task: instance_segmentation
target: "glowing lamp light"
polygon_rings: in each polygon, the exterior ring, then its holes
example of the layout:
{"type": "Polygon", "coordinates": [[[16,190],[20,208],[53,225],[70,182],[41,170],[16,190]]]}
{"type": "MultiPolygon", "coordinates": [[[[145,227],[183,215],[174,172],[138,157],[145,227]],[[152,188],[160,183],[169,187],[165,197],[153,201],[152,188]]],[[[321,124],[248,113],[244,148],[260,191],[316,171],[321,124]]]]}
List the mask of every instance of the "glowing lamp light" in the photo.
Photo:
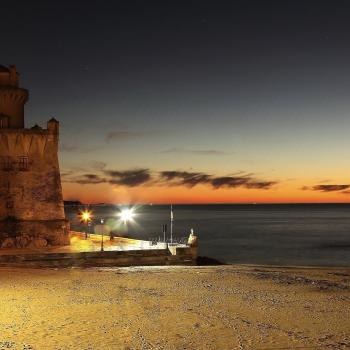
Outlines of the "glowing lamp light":
{"type": "Polygon", "coordinates": [[[92,217],[92,216],[91,212],[86,210],[86,211],[81,212],[80,216],[81,220],[82,221],[86,223],[90,221],[91,221],[92,217]]]}
{"type": "Polygon", "coordinates": [[[121,219],[124,223],[128,223],[127,222],[132,220],[134,216],[133,210],[131,209],[124,209],[124,211],[123,209],[119,215],[121,219]]]}

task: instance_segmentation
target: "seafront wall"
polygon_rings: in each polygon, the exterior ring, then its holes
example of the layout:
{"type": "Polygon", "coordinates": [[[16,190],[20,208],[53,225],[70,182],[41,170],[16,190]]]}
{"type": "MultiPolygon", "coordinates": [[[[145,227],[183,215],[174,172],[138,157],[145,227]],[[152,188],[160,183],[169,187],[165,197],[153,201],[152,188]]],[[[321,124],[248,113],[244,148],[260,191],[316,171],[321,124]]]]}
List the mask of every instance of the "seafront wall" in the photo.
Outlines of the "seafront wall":
{"type": "Polygon", "coordinates": [[[173,255],[169,249],[147,249],[142,250],[115,251],[93,252],[67,253],[45,253],[23,254],[6,254],[0,255],[0,266],[33,267],[48,267],[52,268],[57,267],[116,267],[139,266],[152,266],[175,265],[196,265],[196,259],[192,254],[190,249],[187,250],[181,249],[181,254],[173,255]]]}

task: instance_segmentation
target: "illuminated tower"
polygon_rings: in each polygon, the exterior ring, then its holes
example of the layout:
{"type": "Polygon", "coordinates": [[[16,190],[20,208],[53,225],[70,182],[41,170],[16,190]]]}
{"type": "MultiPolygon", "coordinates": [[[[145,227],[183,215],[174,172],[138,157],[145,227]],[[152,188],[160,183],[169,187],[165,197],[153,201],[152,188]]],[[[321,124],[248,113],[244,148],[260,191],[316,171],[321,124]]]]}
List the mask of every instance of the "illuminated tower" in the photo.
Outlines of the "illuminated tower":
{"type": "Polygon", "coordinates": [[[24,89],[18,87],[19,77],[17,72],[15,66],[11,66],[8,68],[0,65],[0,123],[2,127],[15,128],[24,128],[24,105],[28,99],[28,91],[24,89]]]}
{"type": "Polygon", "coordinates": [[[68,235],[69,225],[65,218],[60,177],[58,158],[59,122],[54,119],[48,121],[46,130],[36,125],[28,130],[24,126],[24,105],[28,99],[28,91],[19,87],[18,74],[14,66],[6,67],[0,65],[0,247],[4,248],[17,247],[44,247],[50,245],[63,245],[69,243],[68,235]]]}

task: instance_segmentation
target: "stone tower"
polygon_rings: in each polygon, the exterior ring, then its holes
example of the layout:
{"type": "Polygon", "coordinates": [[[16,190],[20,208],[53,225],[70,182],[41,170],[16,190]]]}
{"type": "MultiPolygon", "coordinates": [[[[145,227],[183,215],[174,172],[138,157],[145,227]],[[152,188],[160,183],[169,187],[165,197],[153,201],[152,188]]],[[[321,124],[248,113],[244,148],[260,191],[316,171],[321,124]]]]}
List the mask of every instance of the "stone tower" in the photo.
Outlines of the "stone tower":
{"type": "Polygon", "coordinates": [[[19,76],[14,66],[6,67],[0,65],[0,247],[4,248],[17,247],[43,247],[49,245],[62,245],[69,244],[69,225],[65,218],[58,159],[59,122],[54,119],[48,120],[47,129],[36,126],[26,130],[24,123],[24,105],[28,99],[28,91],[19,87],[19,76]]]}

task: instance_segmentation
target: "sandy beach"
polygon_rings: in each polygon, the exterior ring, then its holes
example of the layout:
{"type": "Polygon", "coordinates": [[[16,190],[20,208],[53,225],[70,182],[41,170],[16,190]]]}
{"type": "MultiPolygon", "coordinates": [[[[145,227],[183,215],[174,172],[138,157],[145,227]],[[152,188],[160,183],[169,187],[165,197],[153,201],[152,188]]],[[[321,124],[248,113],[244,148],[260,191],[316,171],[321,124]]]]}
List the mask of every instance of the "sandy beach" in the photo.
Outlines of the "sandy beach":
{"type": "Polygon", "coordinates": [[[350,269],[286,268],[235,265],[237,266],[120,268],[110,269],[28,269],[0,268],[0,349],[34,349],[38,350],[65,349],[258,349],[350,349],[350,269]]]}

